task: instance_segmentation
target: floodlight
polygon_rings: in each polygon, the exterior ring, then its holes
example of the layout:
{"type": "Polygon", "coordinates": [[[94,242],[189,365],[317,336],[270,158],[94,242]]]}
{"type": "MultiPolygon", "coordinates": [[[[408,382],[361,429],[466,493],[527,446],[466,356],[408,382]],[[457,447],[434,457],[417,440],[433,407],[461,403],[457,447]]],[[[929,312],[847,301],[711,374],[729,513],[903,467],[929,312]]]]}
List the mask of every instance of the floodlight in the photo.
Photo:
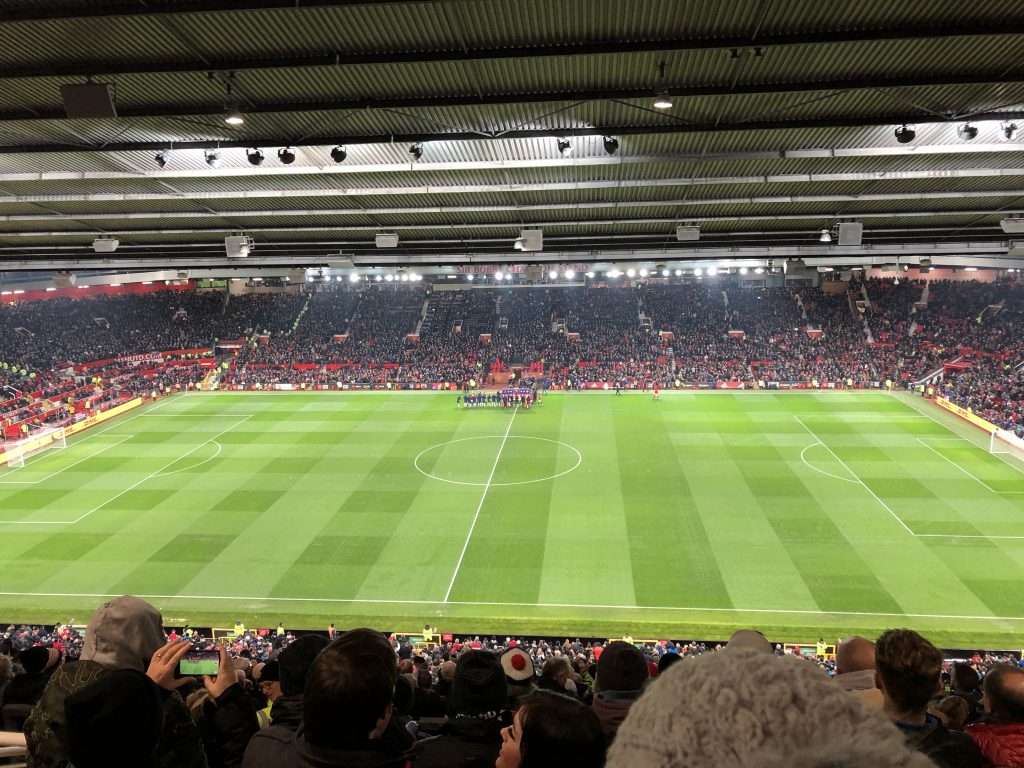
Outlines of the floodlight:
{"type": "Polygon", "coordinates": [[[698,267],[694,269],[694,275],[700,277],[703,273],[703,272],[702,268],[698,267]]]}
{"type": "Polygon", "coordinates": [[[224,119],[226,124],[234,126],[244,124],[244,117],[236,108],[227,112],[224,119]]]}
{"type": "Polygon", "coordinates": [[[626,272],[627,277],[631,278],[635,277],[636,273],[635,269],[629,268],[626,272]]]}
{"type": "Polygon", "coordinates": [[[296,158],[295,151],[290,147],[284,147],[279,149],[277,154],[279,161],[283,164],[288,165],[294,162],[296,158]]]}
{"type": "Polygon", "coordinates": [[[827,229],[822,229],[818,240],[822,243],[832,243],[832,237],[830,231],[827,229]]]}
{"type": "Polygon", "coordinates": [[[220,166],[221,158],[221,154],[219,150],[215,149],[208,149],[204,151],[204,158],[206,163],[210,166],[216,168],[220,166]]]}
{"type": "Polygon", "coordinates": [[[556,280],[558,276],[558,272],[554,270],[550,271],[549,270],[548,276],[550,280],[556,280]]]}
{"type": "Polygon", "coordinates": [[[391,282],[395,280],[394,275],[390,274],[387,274],[384,279],[388,282],[391,282]]]}
{"type": "Polygon", "coordinates": [[[421,142],[418,142],[411,145],[408,150],[414,161],[418,161],[422,157],[423,151],[423,147],[421,142]]]}
{"type": "Polygon", "coordinates": [[[96,253],[111,253],[115,252],[119,245],[119,239],[108,237],[98,237],[93,242],[93,248],[96,253]]]}
{"type": "Polygon", "coordinates": [[[747,275],[749,271],[747,267],[740,267],[739,272],[740,275],[747,275]]]}
{"type": "Polygon", "coordinates": [[[253,148],[247,151],[247,159],[250,164],[254,166],[258,166],[262,164],[265,158],[264,153],[258,148],[253,148]]]}
{"type": "Polygon", "coordinates": [[[359,282],[360,280],[360,276],[356,273],[351,273],[349,278],[350,282],[355,283],[359,282]]]}
{"type": "Polygon", "coordinates": [[[681,269],[676,269],[674,273],[676,275],[675,276],[679,277],[683,275],[683,270],[681,269]]]}
{"type": "Polygon", "coordinates": [[[658,109],[670,109],[673,105],[672,99],[668,91],[661,91],[656,95],[653,106],[658,109]]]}
{"type": "Polygon", "coordinates": [[[573,270],[566,270],[565,275],[566,280],[571,280],[575,278],[575,271],[573,270]]]}
{"type": "Polygon", "coordinates": [[[1001,130],[1004,138],[1008,141],[1012,141],[1016,138],[1018,131],[1018,126],[1016,123],[1008,122],[1001,123],[1001,130]]]}
{"type": "Polygon", "coordinates": [[[503,273],[499,271],[495,273],[494,278],[496,281],[500,281],[503,277],[503,273]]]}
{"type": "Polygon", "coordinates": [[[641,268],[639,271],[639,276],[642,277],[647,277],[648,275],[648,270],[645,268],[641,268]]]}
{"type": "Polygon", "coordinates": [[[345,161],[347,157],[347,150],[345,146],[340,145],[335,147],[330,151],[330,155],[334,163],[341,163],[345,161]]]}
{"type": "Polygon", "coordinates": [[[914,126],[905,124],[895,128],[894,134],[897,141],[902,144],[906,144],[915,140],[916,136],[916,130],[914,126]]]}
{"type": "Polygon", "coordinates": [[[607,154],[614,155],[617,151],[619,147],[619,142],[615,137],[605,136],[603,139],[603,147],[607,154]]]}
{"type": "Polygon", "coordinates": [[[169,160],[169,152],[166,150],[162,150],[155,156],[154,160],[161,169],[166,166],[169,160]]]}
{"type": "Polygon", "coordinates": [[[467,281],[472,282],[474,279],[474,275],[472,274],[467,274],[466,277],[467,281]]]}
{"type": "Polygon", "coordinates": [[[572,152],[572,146],[569,140],[564,137],[560,137],[557,142],[558,152],[564,157],[568,157],[572,152]]]}
{"type": "Polygon", "coordinates": [[[957,128],[957,134],[960,139],[966,141],[970,141],[976,138],[979,132],[978,127],[970,123],[964,123],[957,128]]]}

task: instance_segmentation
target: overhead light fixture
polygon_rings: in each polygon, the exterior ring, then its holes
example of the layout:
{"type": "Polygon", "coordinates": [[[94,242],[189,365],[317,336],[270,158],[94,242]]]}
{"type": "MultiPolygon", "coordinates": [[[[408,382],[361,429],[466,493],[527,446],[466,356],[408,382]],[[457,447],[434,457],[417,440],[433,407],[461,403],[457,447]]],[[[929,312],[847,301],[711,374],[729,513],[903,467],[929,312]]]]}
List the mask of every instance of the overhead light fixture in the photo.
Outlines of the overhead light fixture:
{"type": "Polygon", "coordinates": [[[468,274],[467,273],[466,278],[468,282],[472,282],[474,279],[474,275],[472,274],[468,274]]]}
{"type": "Polygon", "coordinates": [[[613,269],[607,272],[607,277],[612,278],[618,278],[622,273],[618,269],[613,269]]]}
{"type": "Polygon", "coordinates": [[[590,271],[586,272],[586,278],[591,279],[595,277],[595,273],[593,271],[590,271]]]}
{"type": "Polygon", "coordinates": [[[697,241],[700,237],[700,227],[697,225],[685,225],[676,227],[676,233],[677,241],[697,241]]]}
{"type": "Polygon", "coordinates": [[[355,283],[359,282],[360,280],[360,276],[356,273],[351,273],[349,278],[350,282],[355,283]]]}
{"type": "Polygon", "coordinates": [[[957,135],[961,140],[970,141],[976,138],[979,131],[978,127],[968,122],[961,125],[957,128],[957,135]]]}
{"type": "Polygon", "coordinates": [[[512,280],[513,276],[514,275],[511,272],[505,273],[504,278],[507,282],[508,281],[512,280]]]}
{"type": "Polygon", "coordinates": [[[206,163],[213,168],[220,168],[221,156],[219,149],[208,149],[204,151],[204,158],[206,163]]]}
{"type": "Polygon", "coordinates": [[[1011,122],[1005,122],[1001,124],[1001,131],[1005,140],[1012,141],[1017,137],[1018,131],[1018,124],[1011,122]]]}
{"type": "Polygon", "coordinates": [[[556,280],[558,277],[558,272],[554,270],[553,270],[548,273],[549,280],[556,280]]]}
{"type": "Polygon", "coordinates": [[[631,278],[635,277],[636,273],[635,269],[629,268],[626,272],[627,277],[631,278]]]}
{"type": "Polygon", "coordinates": [[[818,240],[822,243],[832,243],[832,235],[828,229],[822,229],[818,240]]]}
{"type": "Polygon", "coordinates": [[[673,272],[675,276],[679,277],[683,275],[683,270],[681,269],[677,269],[673,272]]]}
{"type": "Polygon", "coordinates": [[[162,150],[158,152],[154,159],[159,168],[163,169],[167,164],[169,160],[169,152],[166,150],[162,150]]]}
{"type": "Polygon", "coordinates": [[[665,277],[669,277],[671,272],[667,269],[663,269],[662,272],[662,276],[665,277]]]}
{"type": "Polygon", "coordinates": [[[329,152],[333,162],[340,164],[345,161],[347,157],[347,151],[346,146],[340,145],[335,147],[329,152]]]}
{"type": "Polygon", "coordinates": [[[279,161],[283,164],[288,165],[294,162],[296,158],[295,151],[290,147],[284,147],[279,149],[277,154],[279,161]]]}
{"type": "Polygon", "coordinates": [[[575,277],[575,271],[570,269],[571,270],[566,270],[565,274],[565,278],[568,280],[573,280],[575,277]]]}
{"type": "Polygon", "coordinates": [[[96,253],[112,253],[116,251],[119,245],[119,240],[111,237],[98,237],[93,242],[93,248],[96,253]]]}
{"type": "Polygon", "coordinates": [[[718,270],[714,267],[710,267],[706,269],[706,274],[709,276],[714,276],[717,274],[718,270]]]}
{"type": "Polygon", "coordinates": [[[1024,234],[1024,218],[1016,217],[1009,217],[1001,220],[1000,225],[1005,234],[1024,234]]]}
{"type": "Polygon", "coordinates": [[[615,137],[605,136],[603,139],[603,146],[606,153],[613,156],[619,149],[619,142],[615,137]]]}
{"type": "Polygon", "coordinates": [[[393,282],[395,278],[393,274],[387,274],[384,279],[388,282],[393,282]]]}
{"type": "Polygon", "coordinates": [[[235,126],[244,124],[244,116],[237,110],[229,110],[226,114],[224,119],[226,124],[235,126]]]}
{"type": "Polygon", "coordinates": [[[235,76],[235,72],[230,72],[227,77],[226,83],[227,99],[227,104],[224,119],[226,124],[233,126],[242,125],[244,122],[244,117],[238,109],[233,97],[233,88],[235,76]]]}
{"type": "Polygon", "coordinates": [[[739,274],[742,275],[747,275],[749,271],[747,267],[740,267],[739,270],[739,274]]]}
{"type": "Polygon", "coordinates": [[[659,89],[654,101],[653,106],[658,109],[670,109],[673,105],[672,99],[665,85],[665,61],[659,62],[659,89]]]}
{"type": "Polygon", "coordinates": [[[375,243],[377,248],[396,248],[399,243],[399,236],[395,233],[378,233],[375,237],[375,243]]]}
{"type": "Polygon", "coordinates": [[[916,128],[911,125],[905,124],[896,128],[894,134],[897,141],[902,144],[906,144],[914,141],[916,137],[916,128]]]}
{"type": "Polygon", "coordinates": [[[759,267],[755,268],[755,273],[759,275],[763,274],[765,270],[764,269],[763,267],[759,267]]]}
{"type": "Polygon", "coordinates": [[[414,161],[420,160],[423,154],[423,146],[421,142],[418,142],[413,144],[409,147],[408,152],[412,157],[414,161]]]}
{"type": "Polygon", "coordinates": [[[700,277],[702,276],[703,272],[702,268],[698,267],[697,266],[694,270],[694,272],[695,276],[700,277]]]}
{"type": "Polygon", "coordinates": [[[645,268],[641,268],[639,271],[639,276],[642,277],[647,277],[648,275],[648,270],[645,268]]]}
{"type": "Polygon", "coordinates": [[[500,281],[503,277],[503,272],[499,271],[494,274],[494,278],[496,281],[500,281]]]}
{"type": "Polygon", "coordinates": [[[257,148],[254,148],[247,150],[247,159],[250,164],[254,166],[258,166],[262,164],[265,158],[261,149],[257,148]]]}
{"type": "Polygon", "coordinates": [[[558,152],[564,157],[568,157],[572,152],[572,146],[569,140],[564,137],[560,137],[557,142],[558,152]]]}

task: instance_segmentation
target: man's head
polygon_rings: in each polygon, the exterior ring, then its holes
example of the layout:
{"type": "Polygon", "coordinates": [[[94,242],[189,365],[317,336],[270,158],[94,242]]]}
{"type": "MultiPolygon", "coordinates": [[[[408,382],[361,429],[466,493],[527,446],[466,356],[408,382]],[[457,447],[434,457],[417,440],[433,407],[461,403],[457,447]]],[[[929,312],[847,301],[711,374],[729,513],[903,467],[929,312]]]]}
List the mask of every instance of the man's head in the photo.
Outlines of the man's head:
{"type": "Polygon", "coordinates": [[[321,636],[311,634],[300,637],[283,649],[278,657],[278,677],[282,694],[286,696],[295,696],[303,694],[310,668],[317,657],[327,645],[328,641],[321,636]]]}
{"type": "Polygon", "coordinates": [[[875,643],[859,636],[853,636],[842,641],[838,646],[836,653],[836,673],[842,674],[875,669],[875,643]]]}
{"type": "Polygon", "coordinates": [[[598,662],[595,689],[599,691],[633,691],[641,689],[649,677],[648,667],[641,652],[632,644],[622,641],[614,641],[605,647],[598,662]]]}
{"type": "Polygon", "coordinates": [[[341,749],[360,746],[382,734],[390,718],[394,691],[398,672],[392,647],[383,635],[371,629],[361,628],[346,632],[333,642],[317,657],[309,671],[303,702],[303,725],[306,739],[312,746],[341,749]]]}
{"type": "Polygon", "coordinates": [[[566,657],[562,656],[555,656],[546,660],[542,668],[542,677],[547,679],[560,686],[564,687],[566,681],[569,677],[572,671],[570,663],[566,657]]]}
{"type": "Polygon", "coordinates": [[[969,664],[965,662],[958,662],[954,664],[951,682],[952,688],[956,691],[962,693],[974,693],[979,687],[981,683],[981,679],[977,671],[969,664]]]}
{"type": "Polygon", "coordinates": [[[923,714],[931,697],[940,690],[940,678],[943,661],[942,653],[931,643],[913,630],[900,629],[886,631],[877,640],[875,653],[876,685],[882,692],[885,706],[890,715],[898,712],[902,715],[923,714]]]}
{"type": "Polygon", "coordinates": [[[475,717],[495,714],[504,709],[507,701],[508,689],[503,669],[497,656],[488,651],[478,650],[470,650],[460,654],[454,670],[454,676],[448,703],[449,715],[475,717]]]}
{"type": "Polygon", "coordinates": [[[983,704],[987,715],[997,721],[1007,723],[1024,723],[1024,670],[1010,664],[1000,664],[991,668],[985,676],[983,686],[983,704]]]}

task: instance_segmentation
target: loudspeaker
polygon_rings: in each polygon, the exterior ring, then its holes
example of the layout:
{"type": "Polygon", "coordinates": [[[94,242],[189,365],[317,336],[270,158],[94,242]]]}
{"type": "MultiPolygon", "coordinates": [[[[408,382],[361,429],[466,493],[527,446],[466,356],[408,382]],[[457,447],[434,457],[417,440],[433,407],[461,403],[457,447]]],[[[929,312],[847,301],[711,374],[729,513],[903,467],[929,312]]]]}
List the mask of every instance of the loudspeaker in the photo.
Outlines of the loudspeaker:
{"type": "Polygon", "coordinates": [[[67,272],[55,272],[53,279],[54,287],[59,289],[64,288],[71,288],[75,286],[76,282],[76,277],[73,273],[67,272]]]}
{"type": "Polygon", "coordinates": [[[858,222],[847,222],[838,224],[838,245],[843,246],[859,246],[862,242],[862,237],[863,225],[858,222]]]}
{"type": "Polygon", "coordinates": [[[68,84],[60,86],[61,97],[68,118],[112,118],[117,116],[113,98],[113,94],[109,85],[104,83],[87,83],[85,84],[68,84]]]}

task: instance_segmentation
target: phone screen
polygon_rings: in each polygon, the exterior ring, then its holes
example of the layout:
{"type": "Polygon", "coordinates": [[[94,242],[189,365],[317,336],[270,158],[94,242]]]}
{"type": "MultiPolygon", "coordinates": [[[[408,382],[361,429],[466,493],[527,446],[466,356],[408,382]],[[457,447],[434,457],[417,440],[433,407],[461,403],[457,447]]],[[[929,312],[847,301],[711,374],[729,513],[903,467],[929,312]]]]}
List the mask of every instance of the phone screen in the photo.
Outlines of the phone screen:
{"type": "Polygon", "coordinates": [[[200,676],[205,675],[216,676],[219,669],[219,654],[217,650],[190,650],[180,659],[178,673],[182,676],[200,676]]]}

